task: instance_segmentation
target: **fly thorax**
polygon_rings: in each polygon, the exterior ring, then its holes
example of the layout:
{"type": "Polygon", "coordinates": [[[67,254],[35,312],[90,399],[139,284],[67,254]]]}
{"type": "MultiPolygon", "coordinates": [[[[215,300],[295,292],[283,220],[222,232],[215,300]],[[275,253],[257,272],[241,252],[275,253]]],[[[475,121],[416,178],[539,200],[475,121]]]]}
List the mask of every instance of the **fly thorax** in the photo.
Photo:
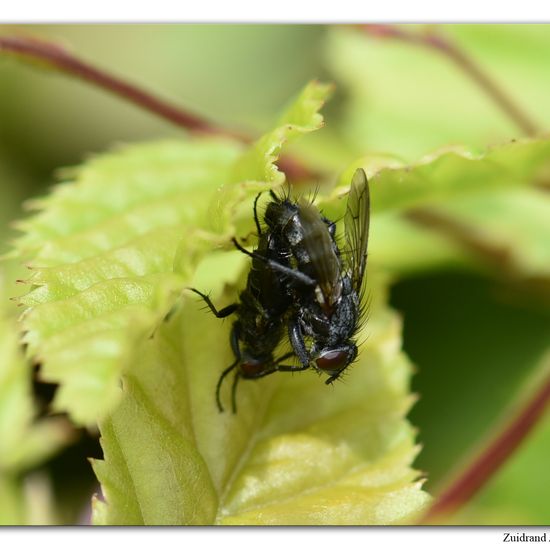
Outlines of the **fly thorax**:
{"type": "Polygon", "coordinates": [[[303,234],[300,222],[297,215],[296,215],[291,218],[286,226],[285,235],[291,247],[294,247],[301,243],[303,239],[303,234]]]}

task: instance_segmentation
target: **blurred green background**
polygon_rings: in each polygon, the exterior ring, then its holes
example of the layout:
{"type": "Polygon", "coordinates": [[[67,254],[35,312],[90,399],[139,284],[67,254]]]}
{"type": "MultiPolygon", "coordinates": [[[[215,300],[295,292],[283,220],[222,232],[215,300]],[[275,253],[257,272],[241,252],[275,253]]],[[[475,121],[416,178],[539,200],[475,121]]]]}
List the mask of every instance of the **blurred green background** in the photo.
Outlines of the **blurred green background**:
{"type": "MultiPolygon", "coordinates": [[[[326,128],[296,146],[295,152],[335,177],[358,157],[382,152],[412,162],[440,147],[463,145],[474,151],[521,136],[521,132],[470,79],[441,54],[422,47],[368,36],[351,28],[310,25],[0,25],[0,35],[31,35],[58,42],[88,60],[224,126],[258,134],[269,127],[280,110],[312,77],[336,83],[335,96],[325,109],[326,128]]],[[[495,239],[513,233],[518,252],[535,271],[511,282],[450,239],[437,235],[426,239],[423,257],[406,265],[388,260],[395,279],[391,301],[404,318],[404,347],[417,367],[412,389],[421,396],[410,415],[423,449],[415,465],[428,475],[427,490],[434,491],[495,425],[533,377],[537,376],[550,343],[549,279],[550,275],[550,209],[548,193],[540,188],[494,199],[495,239]],[[530,278],[535,274],[544,284],[533,291],[530,278]]],[[[23,200],[46,193],[58,168],[77,164],[92,154],[106,151],[116,143],[149,140],[181,135],[176,127],[87,84],[0,56],[0,253],[6,252],[15,231],[8,225],[23,215],[23,200]]],[[[457,44],[515,99],[544,132],[550,128],[550,25],[445,25],[436,29],[457,44]]],[[[545,461],[550,449],[550,420],[542,421],[516,454],[458,518],[469,523],[550,523],[550,498],[544,488],[550,484],[550,474],[545,461]]],[[[53,521],[70,523],[85,521],[87,501],[96,484],[85,457],[100,455],[95,435],[82,432],[72,445],[48,461],[20,474],[44,488],[45,498],[55,500],[53,521]]],[[[18,264],[8,263],[2,267],[8,295],[18,294],[13,281],[23,272],[18,264]]],[[[46,404],[54,388],[35,383],[34,392],[46,404]]],[[[407,26],[407,30],[424,33],[425,27],[407,26]]]]}

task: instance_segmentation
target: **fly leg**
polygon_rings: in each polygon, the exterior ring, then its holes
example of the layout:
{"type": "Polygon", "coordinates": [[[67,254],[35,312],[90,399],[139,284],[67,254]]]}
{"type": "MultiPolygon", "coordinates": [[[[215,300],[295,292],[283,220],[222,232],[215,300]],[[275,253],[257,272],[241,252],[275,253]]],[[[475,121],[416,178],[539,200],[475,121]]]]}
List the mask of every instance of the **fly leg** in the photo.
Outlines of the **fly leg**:
{"type": "Polygon", "coordinates": [[[294,352],[298,358],[302,366],[299,370],[304,370],[310,367],[310,358],[298,319],[290,322],[289,327],[289,336],[290,342],[294,350],[294,352]]]}
{"type": "Polygon", "coordinates": [[[305,365],[295,366],[297,365],[284,365],[279,363],[296,354],[293,351],[287,353],[279,358],[276,362],[276,370],[283,372],[296,372],[306,370],[310,365],[303,366],[305,365]]]}
{"type": "MultiPolygon", "coordinates": [[[[220,394],[222,384],[227,375],[237,367],[241,361],[241,355],[239,343],[239,333],[240,333],[238,321],[233,324],[230,336],[230,344],[236,360],[222,372],[218,380],[215,393],[217,406],[220,413],[224,411],[221,401],[220,394]]],[[[209,297],[205,294],[193,288],[188,289],[192,291],[200,296],[214,315],[218,318],[223,318],[227,317],[233,313],[238,309],[238,304],[231,304],[220,310],[215,307],[209,297]]],[[[237,381],[239,377],[239,372],[237,371],[233,384],[232,394],[233,410],[235,413],[235,393],[237,381]]]]}
{"type": "Polygon", "coordinates": [[[239,381],[241,377],[239,371],[237,371],[234,377],[234,378],[231,391],[231,395],[232,413],[236,414],[237,410],[236,399],[236,393],[238,381],[239,381]]]}
{"type": "Polygon", "coordinates": [[[296,372],[306,370],[310,365],[305,366],[285,365],[280,364],[279,361],[282,361],[294,355],[294,352],[289,352],[283,356],[278,359],[274,365],[260,372],[253,373],[241,376],[242,378],[251,379],[259,379],[279,371],[284,372],[296,372]]]}
{"type": "MultiPolygon", "coordinates": [[[[238,366],[241,361],[241,355],[239,343],[239,339],[240,329],[237,321],[233,326],[230,336],[230,344],[236,360],[228,367],[221,374],[216,387],[216,401],[219,412],[224,412],[220,396],[222,383],[226,376],[238,366]]],[[[233,413],[236,413],[236,388],[238,380],[241,376],[237,369],[232,386],[232,405],[233,413]]]]}
{"type": "Polygon", "coordinates": [[[262,234],[262,232],[257,213],[257,203],[262,193],[259,193],[255,198],[253,208],[254,218],[259,238],[262,234]]]}
{"type": "Polygon", "coordinates": [[[273,260],[271,260],[255,252],[250,252],[240,245],[236,239],[231,239],[238,250],[251,257],[260,260],[270,267],[270,268],[283,274],[306,286],[315,287],[317,283],[315,280],[298,270],[287,267],[273,260]]]}
{"type": "Polygon", "coordinates": [[[304,365],[297,366],[293,365],[278,365],[276,370],[282,372],[298,372],[306,370],[309,368],[309,365],[304,366],[304,365]]]}
{"type": "Polygon", "coordinates": [[[238,308],[238,304],[234,303],[218,311],[211,301],[209,296],[193,288],[187,288],[197,294],[204,300],[208,307],[214,315],[218,318],[224,318],[230,315],[235,312],[238,308]]]}
{"type": "MultiPolygon", "coordinates": [[[[222,372],[218,381],[216,388],[216,402],[218,409],[220,413],[224,412],[224,409],[221,403],[220,394],[222,383],[226,376],[234,369],[235,369],[240,361],[240,358],[236,358],[234,362],[222,372]]],[[[236,381],[239,375],[238,371],[235,375],[235,379],[233,385],[233,391],[236,385],[236,381]]]]}

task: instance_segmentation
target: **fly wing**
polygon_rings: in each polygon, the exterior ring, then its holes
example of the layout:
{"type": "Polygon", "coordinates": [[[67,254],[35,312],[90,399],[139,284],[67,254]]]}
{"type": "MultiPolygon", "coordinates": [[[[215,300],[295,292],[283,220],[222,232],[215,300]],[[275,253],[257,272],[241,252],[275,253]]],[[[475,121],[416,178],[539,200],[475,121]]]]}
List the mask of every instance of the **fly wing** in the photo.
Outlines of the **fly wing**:
{"type": "Polygon", "coordinates": [[[369,234],[370,210],[370,197],[368,181],[364,169],[358,168],[354,174],[349,192],[345,220],[346,252],[346,257],[352,276],[353,287],[358,293],[362,290],[367,261],[367,254],[369,234]]]}
{"type": "Polygon", "coordinates": [[[327,225],[314,205],[305,201],[299,201],[299,213],[303,234],[303,244],[307,252],[314,273],[311,274],[317,282],[321,290],[326,306],[330,308],[339,299],[341,291],[340,279],[341,273],[341,266],[334,240],[330,234],[327,225]]]}

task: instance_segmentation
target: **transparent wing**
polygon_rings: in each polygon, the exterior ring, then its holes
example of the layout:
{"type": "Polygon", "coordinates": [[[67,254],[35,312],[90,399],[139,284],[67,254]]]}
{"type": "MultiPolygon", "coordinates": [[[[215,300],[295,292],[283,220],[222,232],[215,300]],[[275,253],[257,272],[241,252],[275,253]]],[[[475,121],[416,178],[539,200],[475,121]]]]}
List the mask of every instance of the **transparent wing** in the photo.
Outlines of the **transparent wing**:
{"type": "Polygon", "coordinates": [[[370,216],[370,197],[368,181],[364,170],[360,168],[355,171],[348,196],[347,209],[345,216],[346,258],[348,264],[351,270],[353,286],[358,292],[362,289],[367,260],[370,216]]]}
{"type": "Polygon", "coordinates": [[[341,292],[340,283],[341,268],[335,243],[329,232],[328,228],[319,211],[313,204],[300,201],[300,220],[302,225],[303,243],[313,270],[312,275],[319,285],[327,305],[330,306],[338,300],[341,292]]]}

